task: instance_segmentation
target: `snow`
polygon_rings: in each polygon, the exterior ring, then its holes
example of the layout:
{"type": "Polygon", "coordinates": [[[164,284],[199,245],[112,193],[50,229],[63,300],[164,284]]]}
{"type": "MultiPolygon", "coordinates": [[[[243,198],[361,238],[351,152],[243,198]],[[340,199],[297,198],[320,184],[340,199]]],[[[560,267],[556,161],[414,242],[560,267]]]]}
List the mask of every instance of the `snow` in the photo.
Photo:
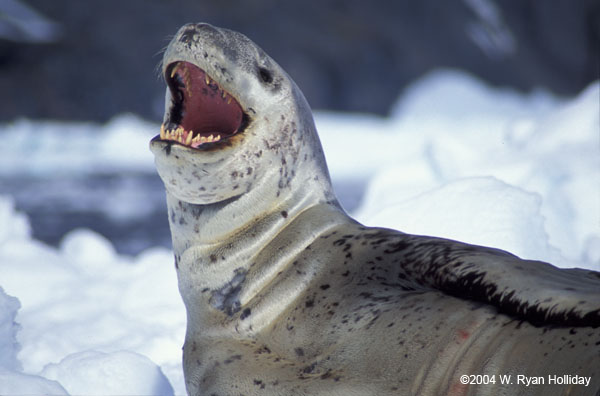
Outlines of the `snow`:
{"type": "Polygon", "coordinates": [[[75,395],[96,395],[100,396],[111,395],[173,395],[173,390],[169,382],[160,369],[146,357],[136,353],[127,351],[122,351],[111,353],[105,353],[93,351],[86,351],[67,356],[60,363],[47,365],[42,372],[41,376],[58,381],[63,384],[68,393],[75,395]]]}
{"type": "Polygon", "coordinates": [[[19,301],[14,297],[8,296],[0,286],[0,370],[4,369],[21,368],[20,364],[17,358],[18,346],[16,339],[16,334],[19,329],[19,325],[15,322],[15,318],[20,305],[19,301]]]}
{"type": "Polygon", "coordinates": [[[5,126],[2,132],[3,137],[11,142],[11,151],[0,157],[0,175],[28,174],[41,176],[58,174],[77,175],[101,171],[108,172],[125,170],[130,171],[148,171],[153,165],[153,157],[148,148],[149,138],[156,134],[158,126],[142,120],[130,113],[116,117],[106,125],[78,122],[69,123],[50,121],[41,123],[25,119],[19,119],[5,126]]]}
{"type": "MultiPolygon", "coordinates": [[[[438,71],[415,83],[403,93],[389,119],[359,114],[317,113],[316,120],[334,182],[346,179],[366,188],[361,205],[353,214],[360,222],[414,233],[440,236],[509,250],[524,258],[545,260],[564,267],[575,266],[600,270],[600,156],[599,83],[592,84],[575,98],[559,98],[542,91],[525,94],[491,87],[459,71],[438,71]]],[[[74,229],[65,236],[59,246],[50,246],[34,239],[26,216],[15,209],[12,196],[0,196],[0,394],[62,395],[91,394],[185,395],[181,362],[186,315],[178,292],[172,254],[167,248],[150,248],[135,256],[119,255],[110,241],[91,229],[74,229]]],[[[0,158],[0,175],[43,175],[59,174],[81,177],[92,172],[154,172],[153,159],[146,146],[159,126],[125,114],[104,125],[17,120],[0,128],[5,143],[11,146],[0,158]]],[[[134,204],[125,202],[112,213],[117,217],[134,204]]]]}

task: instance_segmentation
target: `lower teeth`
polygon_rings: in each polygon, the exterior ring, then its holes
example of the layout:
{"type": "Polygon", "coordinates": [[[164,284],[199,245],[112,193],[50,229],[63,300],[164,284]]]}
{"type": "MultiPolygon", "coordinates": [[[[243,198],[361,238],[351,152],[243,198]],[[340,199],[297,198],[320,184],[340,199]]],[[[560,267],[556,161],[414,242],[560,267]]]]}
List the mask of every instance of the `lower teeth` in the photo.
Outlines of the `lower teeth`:
{"type": "Polygon", "coordinates": [[[221,140],[221,136],[212,134],[207,137],[200,135],[193,137],[193,131],[186,132],[180,125],[177,129],[169,130],[165,130],[164,126],[161,124],[160,135],[160,140],[169,140],[178,142],[184,145],[193,147],[197,147],[205,143],[212,143],[217,142],[221,140]]]}

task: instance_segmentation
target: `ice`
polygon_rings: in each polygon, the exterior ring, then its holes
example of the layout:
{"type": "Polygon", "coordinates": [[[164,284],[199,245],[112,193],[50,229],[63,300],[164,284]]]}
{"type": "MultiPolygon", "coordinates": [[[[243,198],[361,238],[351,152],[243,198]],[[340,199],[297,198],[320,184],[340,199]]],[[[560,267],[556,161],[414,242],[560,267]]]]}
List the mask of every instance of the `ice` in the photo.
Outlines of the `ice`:
{"type": "MultiPolygon", "coordinates": [[[[185,329],[185,311],[178,292],[172,253],[164,248],[149,249],[135,257],[117,255],[108,239],[90,230],[76,229],[65,236],[59,247],[51,247],[28,237],[10,239],[0,243],[0,284],[9,295],[17,296],[22,306],[11,331],[17,334],[17,340],[20,345],[17,368],[13,363],[13,378],[22,365],[24,373],[33,375],[32,380],[39,381],[38,376],[48,364],[61,362],[66,357],[85,351],[94,350],[105,353],[124,351],[134,352],[144,356],[157,364],[176,386],[179,394],[184,394],[181,367],[181,350],[185,329]]],[[[148,388],[137,387],[142,384],[160,383],[157,372],[146,367],[147,375],[132,383],[131,394],[149,394],[148,388]]],[[[120,359],[133,371],[139,365],[134,358],[126,359],[121,354],[110,357],[93,359],[90,364],[108,370],[106,364],[113,364],[120,359]]],[[[12,301],[12,310],[0,304],[0,318],[14,316],[16,299],[12,301]]],[[[4,224],[11,224],[16,219],[22,219],[23,215],[15,212],[5,212],[4,224]]],[[[57,374],[56,380],[72,394],[80,394],[77,387],[70,388],[64,378],[57,374]]],[[[9,345],[11,338],[3,330],[1,346],[9,345]]],[[[17,376],[14,380],[20,383],[29,377],[17,376]]],[[[10,322],[2,319],[3,329],[8,322],[10,331],[10,322]]],[[[6,206],[7,198],[0,198],[0,202],[6,206]]],[[[101,393],[109,388],[98,388],[101,393]]]]}
{"type": "Polygon", "coordinates": [[[14,297],[6,295],[2,287],[0,287],[0,370],[16,370],[21,368],[20,362],[17,359],[17,354],[19,347],[16,338],[16,334],[19,329],[19,325],[15,323],[15,318],[20,305],[19,301],[14,297]]]}
{"type": "Polygon", "coordinates": [[[21,372],[4,370],[0,368],[0,394],[8,396],[17,395],[29,395],[58,396],[69,395],[65,389],[57,382],[45,378],[37,375],[26,374],[21,372]]]}
{"type": "Polygon", "coordinates": [[[142,120],[138,117],[130,114],[125,114],[116,117],[105,125],[80,122],[67,123],[54,121],[36,122],[25,119],[19,119],[2,127],[3,138],[11,142],[11,149],[0,157],[0,175],[28,174],[33,175],[80,175],[85,173],[119,171],[147,171],[153,167],[153,157],[148,148],[148,140],[158,132],[158,126],[142,120]]]}
{"type": "Polygon", "coordinates": [[[8,242],[12,240],[26,239],[30,236],[31,232],[27,217],[20,213],[15,213],[15,207],[13,199],[10,197],[5,197],[0,200],[0,244],[8,242]]]}
{"type": "MultiPolygon", "coordinates": [[[[542,90],[526,94],[491,87],[459,71],[441,71],[430,74],[407,89],[400,98],[391,117],[317,112],[316,122],[334,181],[350,180],[364,200],[354,214],[364,224],[398,229],[406,232],[446,237],[506,249],[522,257],[550,261],[558,265],[600,269],[600,121],[598,116],[600,84],[593,84],[575,98],[558,98],[542,90]]],[[[13,198],[0,195],[0,394],[185,394],[181,362],[186,315],[178,290],[171,250],[153,247],[133,257],[118,254],[109,239],[90,229],[75,229],[65,235],[59,246],[49,246],[33,238],[27,217],[15,210],[13,198]]],[[[1,126],[3,137],[11,146],[0,158],[0,174],[79,177],[96,172],[154,172],[153,158],[146,147],[159,126],[124,114],[106,124],[17,121],[1,126]]],[[[105,206],[116,218],[137,210],[140,216],[152,212],[145,202],[127,202],[128,196],[117,196],[105,206]]]]}
{"type": "MultiPolygon", "coordinates": [[[[599,82],[593,83],[577,97],[570,100],[557,98],[541,90],[525,94],[505,89],[494,89],[459,71],[437,71],[410,86],[399,100],[390,119],[318,113],[316,121],[333,178],[368,180],[364,202],[354,213],[358,220],[374,226],[376,222],[370,216],[380,210],[385,210],[387,227],[406,230],[405,212],[393,213],[390,206],[398,207],[404,201],[437,189],[457,180],[492,176],[508,185],[541,197],[540,211],[527,214],[543,219],[547,242],[539,241],[539,246],[549,244],[538,252],[530,248],[524,258],[541,259],[556,257],[555,264],[562,266],[581,266],[600,269],[594,242],[600,233],[600,159],[599,82]],[[559,256],[548,253],[557,249],[559,256]]],[[[439,236],[441,228],[453,230],[459,235],[465,235],[460,222],[446,227],[434,215],[421,221],[422,233],[439,236]]],[[[471,192],[466,189],[465,199],[478,201],[476,185],[471,192]]],[[[479,212],[481,223],[498,223],[498,218],[487,218],[479,212]]],[[[515,223],[515,236],[520,233],[515,223]]],[[[475,239],[465,242],[478,243],[475,239]]]]}
{"type": "Polygon", "coordinates": [[[48,364],[40,374],[44,377],[61,383],[70,395],[76,395],[102,396],[109,395],[129,395],[150,396],[154,395],[169,396],[173,395],[173,390],[169,382],[160,369],[146,357],[133,352],[121,351],[110,353],[105,353],[94,351],[85,351],[67,356],[57,364],[48,364]]]}
{"type": "Polygon", "coordinates": [[[538,195],[509,185],[492,177],[467,178],[447,183],[442,186],[399,200],[380,205],[386,198],[395,196],[396,191],[402,188],[398,180],[399,171],[392,169],[377,176],[370,186],[370,194],[362,208],[355,216],[359,219],[363,219],[366,225],[400,229],[404,232],[423,235],[433,235],[468,242],[473,244],[494,247],[509,251],[521,257],[564,264],[558,250],[549,245],[541,209],[542,198],[538,195]]]}

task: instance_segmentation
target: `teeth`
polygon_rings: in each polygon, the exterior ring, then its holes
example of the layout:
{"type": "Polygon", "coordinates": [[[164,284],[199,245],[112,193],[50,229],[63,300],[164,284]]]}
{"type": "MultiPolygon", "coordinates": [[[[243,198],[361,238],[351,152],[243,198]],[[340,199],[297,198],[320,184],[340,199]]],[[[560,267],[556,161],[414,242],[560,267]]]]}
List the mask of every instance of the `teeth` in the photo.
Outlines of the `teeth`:
{"type": "Polygon", "coordinates": [[[225,99],[227,98],[227,93],[224,91],[222,91],[222,98],[225,99]]]}
{"type": "Polygon", "coordinates": [[[180,66],[180,63],[177,63],[175,67],[173,69],[170,76],[172,78],[174,77],[180,66]]]}
{"type": "Polygon", "coordinates": [[[210,85],[211,81],[207,74],[205,74],[205,81],[206,85],[210,85]]]}
{"type": "Polygon", "coordinates": [[[194,137],[193,131],[186,132],[184,128],[180,126],[172,130],[166,129],[164,125],[161,125],[160,130],[160,140],[171,140],[176,141],[187,146],[198,146],[205,143],[210,143],[217,142],[221,140],[221,136],[219,135],[210,134],[209,136],[198,135],[194,137]]]}
{"type": "Polygon", "coordinates": [[[227,104],[231,104],[232,99],[230,98],[232,97],[228,97],[227,100],[227,104]]]}

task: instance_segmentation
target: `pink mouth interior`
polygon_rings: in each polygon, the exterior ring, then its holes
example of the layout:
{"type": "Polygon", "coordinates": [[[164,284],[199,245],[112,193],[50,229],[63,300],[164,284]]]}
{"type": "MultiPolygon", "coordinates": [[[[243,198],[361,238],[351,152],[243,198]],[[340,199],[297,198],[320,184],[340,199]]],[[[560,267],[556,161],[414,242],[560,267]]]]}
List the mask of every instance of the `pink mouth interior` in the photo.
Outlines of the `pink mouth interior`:
{"type": "MultiPolygon", "coordinates": [[[[183,61],[173,63],[167,68],[166,79],[172,94],[173,102],[168,121],[164,127],[168,130],[174,130],[181,127],[183,131],[180,138],[167,139],[186,144],[188,135],[192,132],[192,138],[215,136],[220,136],[220,141],[227,138],[242,130],[245,125],[244,114],[237,100],[219,86],[216,82],[209,78],[203,70],[188,62],[183,61]]],[[[206,142],[195,141],[188,145],[195,148],[206,142]]]]}

